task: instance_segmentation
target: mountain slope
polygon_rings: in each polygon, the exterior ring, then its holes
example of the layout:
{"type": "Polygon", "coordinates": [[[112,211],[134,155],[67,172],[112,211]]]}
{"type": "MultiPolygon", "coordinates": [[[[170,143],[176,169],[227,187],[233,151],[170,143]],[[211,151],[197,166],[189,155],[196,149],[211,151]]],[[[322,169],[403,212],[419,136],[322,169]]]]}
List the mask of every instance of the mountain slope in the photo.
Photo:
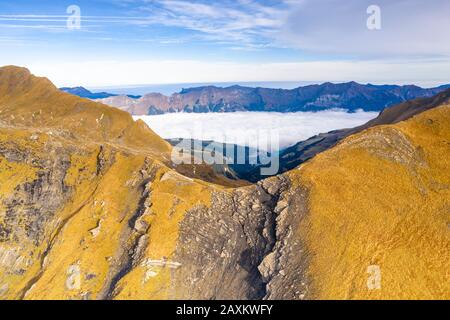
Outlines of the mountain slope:
{"type": "Polygon", "coordinates": [[[407,299],[449,299],[450,285],[447,271],[450,266],[450,234],[448,228],[450,220],[450,129],[450,106],[448,103],[395,125],[374,127],[344,140],[336,147],[319,155],[299,169],[289,173],[291,180],[309,189],[309,213],[294,233],[306,246],[309,258],[308,273],[313,284],[312,290],[315,297],[337,299],[377,299],[384,298],[407,299]],[[368,268],[373,265],[381,269],[381,290],[368,290],[367,283],[369,277],[368,268]]]}
{"type": "Polygon", "coordinates": [[[160,138],[142,122],[134,122],[131,116],[127,113],[110,107],[61,92],[48,79],[33,77],[26,69],[14,67],[5,67],[0,69],[0,120],[7,126],[34,128],[45,133],[75,140],[84,139],[99,143],[106,142],[139,149],[143,148],[169,162],[170,158],[171,146],[160,138]]]}
{"type": "Polygon", "coordinates": [[[387,107],[409,100],[421,97],[430,97],[446,89],[445,86],[429,89],[425,89],[415,86],[390,86],[362,85],[355,82],[338,84],[326,83],[320,85],[311,85],[291,90],[243,87],[237,86],[222,88],[211,86],[186,89],[169,97],[155,93],[148,94],[138,99],[134,99],[126,96],[109,97],[98,101],[129,112],[134,115],[144,115],[174,112],[220,112],[253,111],[292,112],[303,111],[317,111],[338,108],[346,109],[353,111],[360,109],[367,111],[380,111],[387,107]]]}
{"type": "Polygon", "coordinates": [[[0,68],[0,263],[0,299],[310,299],[449,298],[450,238],[448,228],[450,221],[450,175],[449,171],[450,137],[450,105],[444,103],[397,124],[376,126],[351,136],[292,171],[247,187],[227,188],[183,176],[166,166],[167,144],[141,124],[133,124],[129,114],[57,91],[47,80],[33,77],[24,68],[0,68]],[[381,273],[381,289],[368,290],[368,266],[378,266],[381,273]],[[76,118],[85,117],[89,127],[79,128],[76,118]],[[100,115],[112,120],[96,127],[100,115]],[[46,114],[44,119],[30,120],[33,114],[46,114]],[[145,134],[146,142],[139,138],[145,134]]]}

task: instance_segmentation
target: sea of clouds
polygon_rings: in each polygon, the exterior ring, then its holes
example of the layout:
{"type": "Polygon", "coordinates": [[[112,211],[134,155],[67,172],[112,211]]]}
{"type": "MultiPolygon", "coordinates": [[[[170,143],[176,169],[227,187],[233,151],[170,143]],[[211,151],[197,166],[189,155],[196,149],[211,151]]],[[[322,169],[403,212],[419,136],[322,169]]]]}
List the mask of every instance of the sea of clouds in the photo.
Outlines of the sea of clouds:
{"type": "Polygon", "coordinates": [[[339,129],[357,127],[376,117],[378,113],[361,111],[354,113],[349,113],[344,110],[329,110],[318,112],[276,113],[270,112],[247,112],[225,113],[175,113],[151,116],[135,116],[135,120],[142,119],[159,135],[165,139],[180,138],[222,142],[227,143],[245,145],[254,148],[258,147],[258,137],[271,135],[276,136],[279,143],[279,149],[283,149],[321,133],[339,129]]]}

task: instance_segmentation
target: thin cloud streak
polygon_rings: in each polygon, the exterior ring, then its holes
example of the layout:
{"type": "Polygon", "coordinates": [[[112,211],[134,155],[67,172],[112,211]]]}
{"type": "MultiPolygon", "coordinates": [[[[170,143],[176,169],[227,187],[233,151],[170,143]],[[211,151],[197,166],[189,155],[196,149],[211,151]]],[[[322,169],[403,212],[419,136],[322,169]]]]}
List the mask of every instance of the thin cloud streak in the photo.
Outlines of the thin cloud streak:
{"type": "MultiPolygon", "coordinates": [[[[161,0],[147,1],[130,1],[118,2],[125,6],[133,5],[132,13],[138,11],[140,15],[108,16],[81,16],[82,22],[86,23],[113,24],[119,24],[139,26],[143,27],[156,25],[183,29],[198,33],[197,38],[215,43],[223,41],[232,42],[234,46],[247,46],[251,48],[267,46],[271,43],[270,34],[274,34],[282,25],[288,12],[287,8],[283,8],[288,2],[280,1],[276,8],[259,4],[252,1],[228,1],[224,3],[171,0],[173,1],[161,0]]],[[[17,14],[15,15],[0,15],[0,21],[41,22],[65,22],[69,15],[43,15],[17,14]]],[[[22,26],[27,29],[27,24],[22,26]]],[[[14,26],[18,28],[19,24],[14,26]]]]}

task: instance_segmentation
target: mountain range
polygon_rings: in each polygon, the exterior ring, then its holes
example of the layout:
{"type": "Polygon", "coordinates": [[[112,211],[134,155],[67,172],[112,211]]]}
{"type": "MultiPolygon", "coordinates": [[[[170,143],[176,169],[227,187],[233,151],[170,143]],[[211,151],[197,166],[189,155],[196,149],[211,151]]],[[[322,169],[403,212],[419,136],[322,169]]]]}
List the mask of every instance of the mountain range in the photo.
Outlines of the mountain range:
{"type": "Polygon", "coordinates": [[[94,99],[99,102],[124,110],[134,115],[151,115],[175,112],[195,112],[199,113],[212,112],[258,111],[277,112],[319,111],[336,108],[346,109],[353,113],[358,110],[371,111],[381,111],[387,107],[413,99],[423,97],[430,97],[450,87],[450,85],[444,85],[439,87],[426,89],[412,85],[401,86],[393,85],[375,85],[369,84],[365,85],[353,82],[339,84],[327,83],[319,85],[310,85],[290,90],[283,89],[254,88],[239,86],[233,86],[224,88],[211,86],[184,89],[179,93],[168,96],[158,93],[150,93],[138,98],[122,95],[118,96],[105,93],[87,95],[84,90],[64,90],[73,94],[94,99]]]}
{"type": "Polygon", "coordinates": [[[189,177],[171,161],[172,146],[157,135],[143,121],[134,121],[129,113],[60,91],[48,79],[35,77],[27,69],[11,66],[0,68],[0,299],[60,299],[69,300],[114,299],[118,300],[199,299],[301,300],[314,299],[450,299],[448,272],[450,268],[450,110],[449,91],[425,100],[419,99],[384,112],[376,124],[348,135],[300,165],[282,174],[242,186],[233,185],[205,167],[191,168],[189,177]]]}

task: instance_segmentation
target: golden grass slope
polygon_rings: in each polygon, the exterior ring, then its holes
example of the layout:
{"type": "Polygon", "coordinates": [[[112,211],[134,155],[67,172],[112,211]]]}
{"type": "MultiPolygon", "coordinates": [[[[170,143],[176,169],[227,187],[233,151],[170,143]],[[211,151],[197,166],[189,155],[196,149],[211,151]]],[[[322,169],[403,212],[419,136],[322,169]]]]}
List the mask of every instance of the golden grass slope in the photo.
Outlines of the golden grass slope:
{"type": "MultiPolygon", "coordinates": [[[[106,144],[128,150],[134,153],[145,153],[160,161],[168,166],[172,166],[171,161],[172,146],[151,130],[142,120],[134,121],[131,115],[127,112],[60,91],[47,79],[34,76],[27,69],[14,66],[0,67],[0,120],[2,127],[27,128],[44,133],[83,143],[89,143],[106,144]]],[[[211,166],[201,165],[197,166],[189,165],[183,165],[176,169],[195,178],[200,177],[214,183],[227,186],[240,186],[245,184],[241,181],[234,181],[215,173],[211,166]]]]}
{"type": "MultiPolygon", "coordinates": [[[[176,248],[179,224],[189,208],[198,205],[209,205],[210,194],[216,188],[203,182],[185,178],[143,154],[134,154],[118,149],[103,149],[105,166],[102,173],[97,174],[99,148],[92,144],[79,149],[65,141],[65,147],[71,148],[71,163],[64,181],[70,192],[71,196],[46,224],[44,241],[36,244],[23,233],[17,240],[11,239],[0,244],[0,299],[111,299],[118,295],[118,299],[145,299],[168,298],[164,291],[170,284],[169,270],[162,268],[158,275],[144,282],[146,268],[138,265],[117,285],[110,276],[125,266],[123,260],[129,259],[128,252],[141,237],[146,241],[141,259],[170,260],[176,248]],[[139,213],[139,223],[145,227],[143,231],[137,232],[131,223],[139,213]],[[141,213],[141,202],[148,199],[150,207],[141,213]],[[149,195],[144,195],[144,186],[149,186],[149,195]]],[[[11,183],[19,185],[35,179],[35,172],[48,170],[23,164],[15,170],[16,163],[2,160],[0,167],[0,181],[7,181],[8,185],[1,189],[3,198],[13,196],[11,183]]],[[[44,143],[58,144],[59,138],[49,137],[46,143],[37,142],[33,148],[35,155],[44,158],[44,143]]],[[[8,139],[14,138],[17,144],[25,143],[13,134],[8,139]]],[[[25,215],[19,207],[14,214],[25,215]]],[[[5,212],[0,209],[0,224],[5,212]]],[[[24,223],[16,228],[28,228],[24,223]]]]}
{"type": "Polygon", "coordinates": [[[27,69],[13,66],[0,67],[0,120],[6,125],[17,127],[26,127],[80,141],[86,140],[91,142],[116,144],[125,147],[149,153],[168,163],[171,149],[170,145],[158,136],[147,126],[142,121],[134,122],[130,114],[126,112],[68,94],[60,91],[47,79],[33,76],[27,69]]]}
{"type": "Polygon", "coordinates": [[[375,127],[348,138],[334,148],[319,155],[308,163],[288,174],[295,183],[304,184],[310,190],[309,213],[297,231],[297,235],[307,247],[309,264],[308,273],[313,285],[312,296],[319,299],[450,299],[450,105],[447,104],[423,113],[396,125],[375,127]],[[375,280],[379,275],[381,280],[379,288],[375,280]]]}

